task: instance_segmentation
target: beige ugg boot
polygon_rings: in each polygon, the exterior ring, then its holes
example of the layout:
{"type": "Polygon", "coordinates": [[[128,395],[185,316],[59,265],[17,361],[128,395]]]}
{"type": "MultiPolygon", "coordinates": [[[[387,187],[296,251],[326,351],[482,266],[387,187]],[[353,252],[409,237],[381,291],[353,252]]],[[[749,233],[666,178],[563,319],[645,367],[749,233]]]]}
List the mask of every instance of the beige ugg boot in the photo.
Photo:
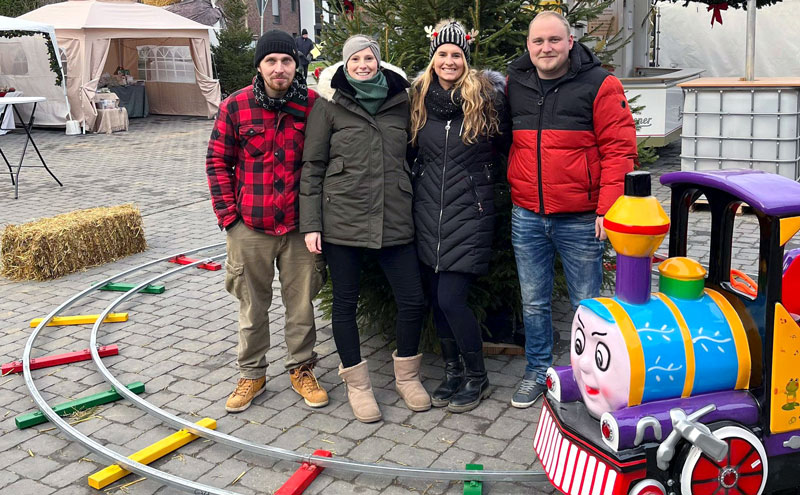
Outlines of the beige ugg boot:
{"type": "Polygon", "coordinates": [[[339,375],[346,384],[347,397],[355,417],[360,421],[366,423],[370,423],[375,422],[381,419],[381,413],[375,399],[368,371],[367,362],[363,360],[358,364],[348,368],[343,368],[341,364],[339,366],[339,375]]]}
{"type": "Polygon", "coordinates": [[[422,354],[418,354],[410,357],[398,357],[395,350],[392,355],[394,362],[394,366],[396,381],[396,390],[407,406],[410,410],[418,412],[425,411],[431,408],[431,400],[429,395],[421,383],[419,373],[422,358],[422,354]]]}

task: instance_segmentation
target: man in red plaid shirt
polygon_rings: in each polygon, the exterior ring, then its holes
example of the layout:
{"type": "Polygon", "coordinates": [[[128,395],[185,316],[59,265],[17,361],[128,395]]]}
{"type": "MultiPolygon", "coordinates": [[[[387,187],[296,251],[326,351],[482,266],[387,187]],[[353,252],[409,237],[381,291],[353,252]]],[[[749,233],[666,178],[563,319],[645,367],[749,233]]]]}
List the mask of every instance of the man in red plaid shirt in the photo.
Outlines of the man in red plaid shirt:
{"type": "Polygon", "coordinates": [[[272,30],[262,35],[256,46],[254,64],[258,72],[251,85],[236,92],[222,102],[208,146],[206,169],[214,209],[220,227],[227,232],[226,290],[239,300],[239,340],[237,361],[240,375],[236,389],[227,399],[226,410],[233,413],[245,410],[254,398],[265,391],[267,361],[265,355],[270,346],[269,309],[272,303],[272,285],[277,265],[282,299],[286,309],[284,335],[288,350],[285,368],[289,371],[291,386],[312,407],[326,406],[329,398],[311,371],[318,357],[314,349],[316,334],[312,301],[324,283],[325,263],[321,255],[315,255],[306,250],[303,235],[298,232],[298,197],[306,121],[318,94],[307,88],[304,78],[297,72],[298,56],[293,38],[286,32],[272,30]]]}

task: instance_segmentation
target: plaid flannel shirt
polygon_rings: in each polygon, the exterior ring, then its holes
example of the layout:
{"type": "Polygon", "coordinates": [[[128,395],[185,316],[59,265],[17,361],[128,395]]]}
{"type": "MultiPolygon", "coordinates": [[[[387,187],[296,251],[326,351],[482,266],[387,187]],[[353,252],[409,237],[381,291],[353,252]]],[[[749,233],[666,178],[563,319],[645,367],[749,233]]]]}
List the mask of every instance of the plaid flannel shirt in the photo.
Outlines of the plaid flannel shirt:
{"type": "Polygon", "coordinates": [[[318,95],[314,90],[308,89],[308,102],[305,118],[299,119],[287,113],[266,110],[256,102],[252,85],[236,92],[222,102],[208,145],[206,161],[206,170],[213,206],[221,230],[230,225],[239,218],[251,229],[273,235],[283,235],[298,228],[299,207],[298,198],[306,120],[318,95]]]}

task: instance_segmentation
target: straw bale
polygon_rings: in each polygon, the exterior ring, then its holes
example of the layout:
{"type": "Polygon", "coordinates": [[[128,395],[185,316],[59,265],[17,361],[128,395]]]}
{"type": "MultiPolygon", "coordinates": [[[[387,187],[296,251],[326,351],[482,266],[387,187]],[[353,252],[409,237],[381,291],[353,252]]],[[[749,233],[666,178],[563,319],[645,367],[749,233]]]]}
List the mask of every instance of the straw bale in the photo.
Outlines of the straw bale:
{"type": "Polygon", "coordinates": [[[0,236],[0,274],[13,280],[50,280],[86,268],[103,264],[145,250],[146,246],[141,215],[137,207],[127,204],[116,206],[79,210],[49,218],[45,218],[19,225],[8,225],[0,236]]]}

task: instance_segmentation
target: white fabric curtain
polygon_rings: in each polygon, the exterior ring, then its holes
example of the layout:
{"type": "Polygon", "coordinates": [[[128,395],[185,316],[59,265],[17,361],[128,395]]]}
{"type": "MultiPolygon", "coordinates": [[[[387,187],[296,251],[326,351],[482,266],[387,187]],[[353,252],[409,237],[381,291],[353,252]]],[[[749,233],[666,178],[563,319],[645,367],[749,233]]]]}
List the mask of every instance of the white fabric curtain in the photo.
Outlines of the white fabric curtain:
{"type": "Polygon", "coordinates": [[[190,46],[191,55],[194,63],[196,81],[201,92],[205,98],[207,103],[209,117],[213,117],[218,110],[221,99],[221,91],[219,81],[212,78],[210,52],[205,39],[192,38],[190,46]]]}
{"type": "Polygon", "coordinates": [[[91,41],[88,47],[88,63],[86,67],[87,72],[84,77],[88,79],[81,87],[81,106],[83,110],[83,116],[85,124],[87,128],[93,128],[97,113],[93,100],[96,93],[98,82],[101,75],[107,58],[110,45],[110,39],[106,38],[91,41]]]}

